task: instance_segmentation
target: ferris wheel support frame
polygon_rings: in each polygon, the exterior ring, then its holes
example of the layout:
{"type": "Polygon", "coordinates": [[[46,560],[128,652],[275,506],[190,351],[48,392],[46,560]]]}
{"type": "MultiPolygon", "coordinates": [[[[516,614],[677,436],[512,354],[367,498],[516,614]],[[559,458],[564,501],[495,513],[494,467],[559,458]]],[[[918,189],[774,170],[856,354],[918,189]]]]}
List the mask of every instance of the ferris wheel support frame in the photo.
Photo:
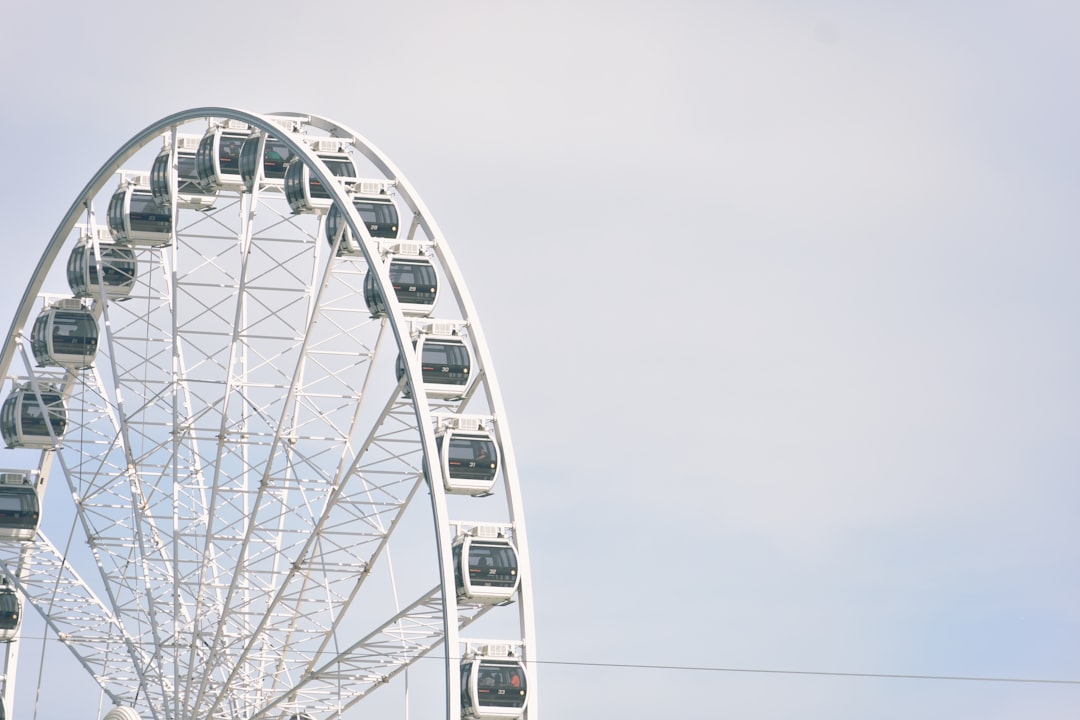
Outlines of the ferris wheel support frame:
{"type": "MultiPolygon", "coordinates": [[[[411,350],[410,322],[402,313],[389,276],[389,265],[381,262],[377,245],[335,175],[310,147],[280,129],[271,118],[303,118],[310,125],[349,142],[396,184],[396,190],[414,214],[410,236],[419,224],[429,237],[461,309],[486,387],[494,423],[495,439],[500,445],[510,521],[522,566],[517,601],[522,636],[520,647],[531,689],[525,712],[525,720],[538,720],[536,693],[536,648],[531,576],[527,566],[529,557],[515,457],[494,367],[471,297],[462,280],[459,269],[441,231],[417,193],[384,153],[347,127],[318,116],[289,112],[261,115],[224,107],[202,107],[176,113],[148,126],[114,153],[84,188],[55,231],[26,288],[0,356],[0,369],[7,375],[21,331],[28,321],[34,301],[80,215],[93,212],[90,202],[128,159],[164,132],[175,134],[181,124],[202,119],[238,120],[267,133],[272,133],[309,166],[342,212],[382,293],[393,334],[407,372],[403,383],[411,379],[414,408],[424,460],[424,472],[431,486],[432,509],[438,547],[447,692],[447,718],[460,720],[460,679],[455,664],[461,642],[458,633],[461,614],[457,601],[451,552],[451,525],[441,481],[441,468],[432,459],[438,457],[431,413],[424,388],[419,357],[411,350]]],[[[4,654],[9,677],[14,678],[15,664],[10,644],[4,654]]],[[[43,450],[39,465],[45,471],[52,462],[53,451],[43,450]]],[[[14,682],[5,682],[5,701],[14,690],[14,682]]],[[[25,569],[21,564],[13,574],[18,582],[25,569]]],[[[473,378],[473,392],[482,380],[473,378]]],[[[176,142],[170,152],[175,163],[176,142]]],[[[331,272],[328,264],[324,282],[331,272]]],[[[42,472],[42,484],[48,473],[42,472]]]]}

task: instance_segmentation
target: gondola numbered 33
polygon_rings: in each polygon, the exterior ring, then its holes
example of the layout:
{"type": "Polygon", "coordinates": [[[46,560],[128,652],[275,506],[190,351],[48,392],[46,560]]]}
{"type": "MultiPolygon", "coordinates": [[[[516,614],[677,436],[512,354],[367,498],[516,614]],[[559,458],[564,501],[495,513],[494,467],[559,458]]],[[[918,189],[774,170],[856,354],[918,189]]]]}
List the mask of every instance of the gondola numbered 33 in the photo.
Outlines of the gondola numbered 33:
{"type": "Polygon", "coordinates": [[[484,645],[474,651],[469,651],[461,663],[462,718],[466,720],[512,720],[521,716],[527,703],[528,693],[527,673],[524,664],[503,649],[508,646],[484,645]]]}

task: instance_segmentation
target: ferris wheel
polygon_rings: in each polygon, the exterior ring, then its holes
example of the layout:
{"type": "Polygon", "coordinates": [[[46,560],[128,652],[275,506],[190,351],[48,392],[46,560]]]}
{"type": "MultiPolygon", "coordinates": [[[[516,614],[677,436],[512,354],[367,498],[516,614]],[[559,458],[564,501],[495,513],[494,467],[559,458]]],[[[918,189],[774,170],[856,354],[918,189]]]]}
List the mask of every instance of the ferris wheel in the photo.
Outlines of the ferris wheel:
{"type": "Polygon", "coordinates": [[[296,113],[259,114],[214,106],[179,112],[150,125],[117,151],[92,178],[60,223],[27,286],[0,359],[7,394],[0,411],[0,624],[5,660],[1,715],[12,716],[22,615],[35,616],[99,686],[106,720],[318,720],[355,717],[368,710],[405,719],[423,698],[439,698],[449,720],[537,720],[533,604],[521,494],[505,412],[480,323],[449,246],[421,198],[386,156],[358,133],[329,119],[296,113]]]}

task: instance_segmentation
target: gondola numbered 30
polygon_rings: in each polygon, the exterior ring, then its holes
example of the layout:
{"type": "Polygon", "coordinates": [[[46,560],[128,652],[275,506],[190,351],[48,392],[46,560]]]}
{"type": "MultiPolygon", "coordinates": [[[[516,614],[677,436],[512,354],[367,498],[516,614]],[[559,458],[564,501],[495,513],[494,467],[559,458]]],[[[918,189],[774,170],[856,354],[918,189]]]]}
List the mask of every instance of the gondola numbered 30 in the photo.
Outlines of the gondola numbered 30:
{"type": "MultiPolygon", "coordinates": [[[[328,191],[305,163],[299,160],[289,164],[286,170],[284,185],[286,199],[293,213],[328,213],[333,203],[328,191]]],[[[355,178],[357,175],[355,163],[347,148],[351,141],[331,139],[314,139],[308,141],[318,157],[326,164],[332,175],[341,178],[355,178]]]]}
{"type": "Polygon", "coordinates": [[[524,664],[519,660],[494,652],[489,648],[483,648],[481,652],[467,655],[461,664],[461,716],[466,720],[501,720],[517,718],[523,714],[528,695],[527,676],[524,664]]]}
{"type": "Polygon", "coordinates": [[[62,438],[67,424],[67,413],[63,397],[55,385],[39,381],[36,393],[33,382],[24,382],[15,387],[0,407],[0,432],[8,448],[18,448],[55,449],[62,438]]]}
{"type": "Polygon", "coordinates": [[[247,124],[234,120],[226,120],[211,126],[203,136],[196,152],[196,172],[199,184],[204,192],[211,192],[221,190],[241,192],[246,188],[240,170],[240,158],[243,145],[251,134],[251,130],[247,124]]]}
{"type": "Polygon", "coordinates": [[[162,206],[157,203],[149,186],[149,178],[141,175],[130,177],[124,177],[120,185],[111,197],[108,209],[108,224],[113,239],[117,242],[135,245],[163,246],[171,242],[173,230],[173,219],[171,208],[162,206]]]}
{"type": "Polygon", "coordinates": [[[508,538],[500,534],[482,532],[487,528],[480,528],[455,539],[452,549],[458,600],[464,602],[487,603],[502,603],[511,599],[519,587],[518,559],[516,549],[508,538]]]}
{"type": "Polygon", "coordinates": [[[89,367],[95,356],[98,344],[98,326],[94,313],[83,305],[82,301],[76,298],[59,300],[42,311],[35,320],[31,333],[31,347],[39,367],[54,366],[77,368],[89,367]]]}
{"type": "MultiPolygon", "coordinates": [[[[431,314],[438,297],[438,276],[430,260],[423,255],[409,256],[399,255],[389,257],[388,273],[403,315],[410,317],[425,317],[431,314]]],[[[364,279],[364,298],[372,317],[385,317],[388,311],[384,300],[377,286],[375,275],[369,271],[364,279]]]]}
{"type": "MultiPolygon", "coordinates": [[[[470,378],[471,354],[467,345],[460,336],[446,334],[422,334],[414,340],[414,348],[419,356],[424,387],[427,396],[432,399],[453,400],[461,398],[466,392],[470,378]]],[[[405,375],[405,362],[403,357],[399,355],[396,365],[397,378],[399,382],[405,375]]],[[[407,383],[404,391],[405,397],[411,397],[411,389],[407,383]]]]}
{"type": "Polygon", "coordinates": [[[441,420],[435,431],[444,488],[448,493],[481,496],[489,495],[498,475],[499,462],[498,445],[490,432],[482,427],[476,418],[462,418],[456,416],[441,420]]]}
{"type": "Polygon", "coordinates": [[[97,242],[97,254],[94,248],[95,241],[87,232],[79,243],[75,246],[68,260],[67,269],[68,283],[75,297],[99,299],[103,292],[106,299],[119,300],[127,298],[135,284],[137,273],[137,262],[134,250],[128,246],[110,243],[97,242]]]}
{"type": "Polygon", "coordinates": [[[164,146],[154,161],[150,173],[150,188],[155,201],[162,207],[171,208],[173,192],[175,186],[177,207],[186,209],[207,210],[213,206],[217,198],[217,191],[213,189],[206,189],[201,185],[197,169],[197,152],[200,142],[200,137],[195,135],[177,135],[175,159],[176,166],[175,179],[172,170],[172,144],[170,134],[164,137],[164,146]]]}
{"type": "Polygon", "coordinates": [[[0,470],[0,540],[28,541],[34,539],[40,519],[40,500],[34,472],[11,470],[0,470]]]}

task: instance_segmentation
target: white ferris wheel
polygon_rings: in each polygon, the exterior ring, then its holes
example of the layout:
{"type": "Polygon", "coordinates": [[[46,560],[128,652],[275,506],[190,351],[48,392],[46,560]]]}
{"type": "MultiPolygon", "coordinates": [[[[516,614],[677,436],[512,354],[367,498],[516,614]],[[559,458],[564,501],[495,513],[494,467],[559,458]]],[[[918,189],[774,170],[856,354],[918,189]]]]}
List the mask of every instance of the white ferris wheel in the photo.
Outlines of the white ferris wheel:
{"type": "Polygon", "coordinates": [[[85,717],[118,720],[315,720],[375,714],[407,718],[422,696],[450,720],[537,720],[534,624],[526,535],[513,449],[488,347],[470,297],[446,240],[416,191],[382,152],[349,128],[325,118],[295,113],[260,114],[214,106],[179,112],[150,125],[117,151],[88,183],[54,233],[23,296],[0,358],[6,394],[0,413],[0,652],[4,652],[3,707],[13,717],[22,615],[35,616],[102,688],[102,707],[88,708],[85,717]]]}

